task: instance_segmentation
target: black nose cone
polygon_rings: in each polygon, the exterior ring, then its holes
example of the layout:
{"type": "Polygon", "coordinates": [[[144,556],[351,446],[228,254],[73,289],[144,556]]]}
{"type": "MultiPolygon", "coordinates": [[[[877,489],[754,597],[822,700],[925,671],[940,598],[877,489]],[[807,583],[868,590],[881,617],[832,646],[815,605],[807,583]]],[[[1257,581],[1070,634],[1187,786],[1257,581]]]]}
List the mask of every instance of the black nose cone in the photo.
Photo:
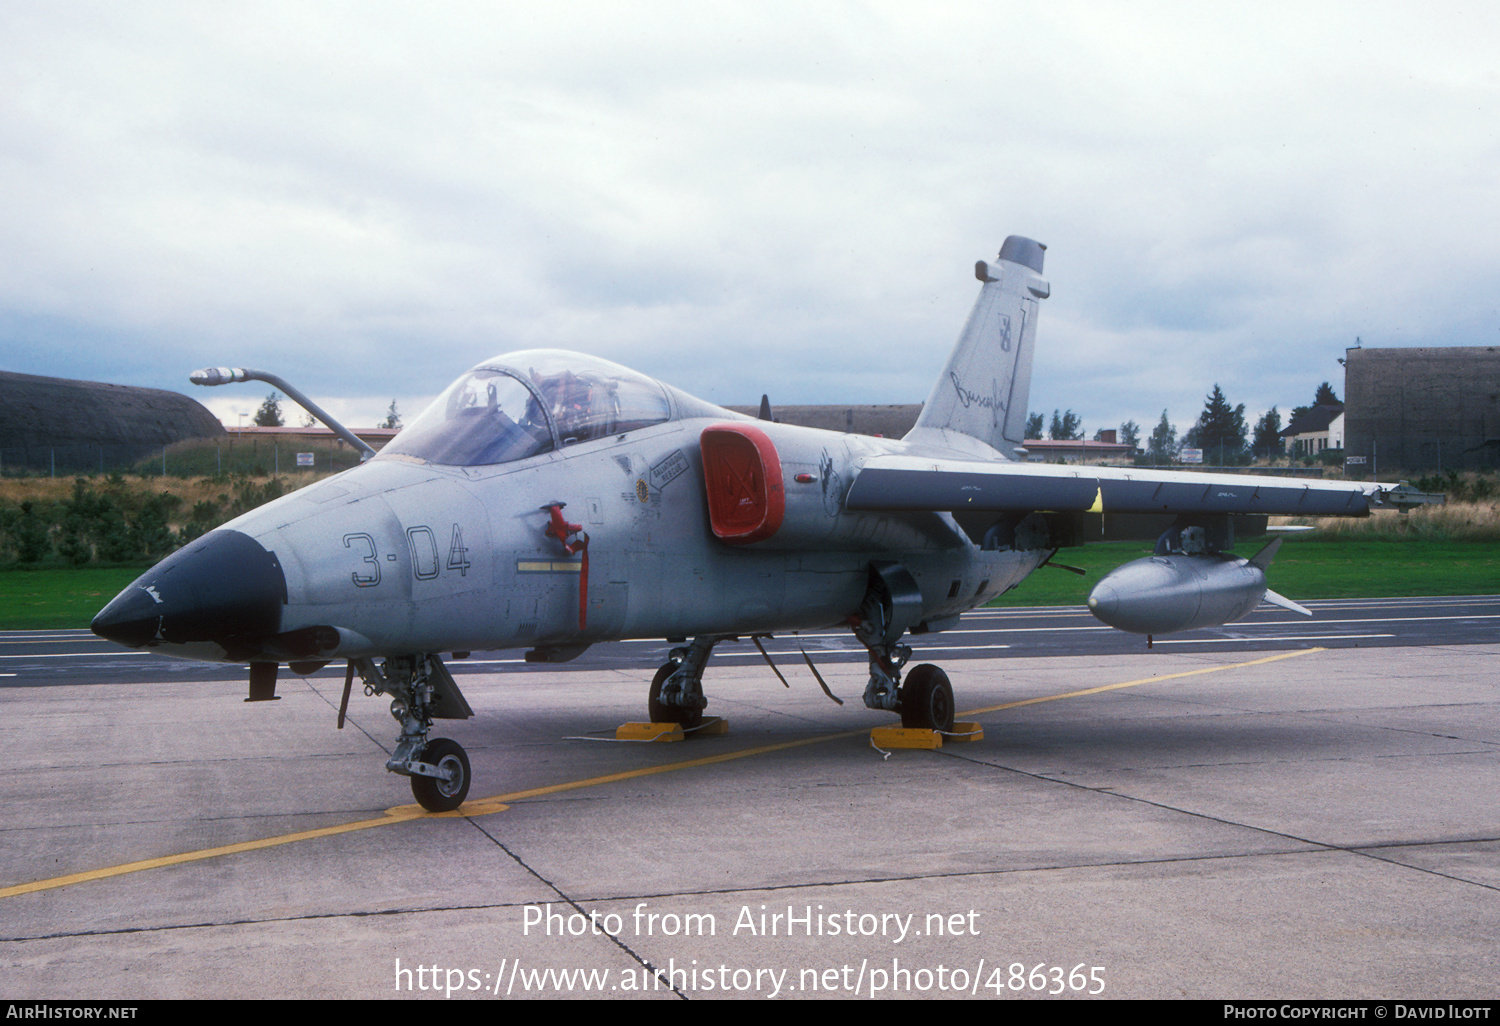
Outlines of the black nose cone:
{"type": "Polygon", "coordinates": [[[161,604],[155,600],[149,586],[141,587],[142,577],[124,590],[96,615],[91,624],[94,633],[109,640],[128,647],[139,648],[160,640],[161,616],[161,604]]]}
{"type": "Polygon", "coordinates": [[[260,640],[278,633],[287,596],[285,577],[276,556],[247,535],[235,530],[218,530],[206,534],[161,562],[126,588],[95,617],[90,628],[100,636],[132,648],[167,644],[216,643],[230,653],[249,651],[260,640]]]}

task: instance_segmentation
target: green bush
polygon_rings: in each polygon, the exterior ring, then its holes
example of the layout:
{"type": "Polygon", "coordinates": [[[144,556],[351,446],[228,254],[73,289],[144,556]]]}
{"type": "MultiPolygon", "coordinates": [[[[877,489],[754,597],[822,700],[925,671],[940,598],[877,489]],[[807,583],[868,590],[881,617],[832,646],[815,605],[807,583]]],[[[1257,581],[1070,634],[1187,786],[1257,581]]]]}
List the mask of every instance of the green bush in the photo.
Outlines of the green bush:
{"type": "Polygon", "coordinates": [[[1462,474],[1451,470],[1446,472],[1430,474],[1413,480],[1413,485],[1423,492],[1444,493],[1453,502],[1482,502],[1497,494],[1496,482],[1493,477],[1483,473],[1470,473],[1462,474]]]}

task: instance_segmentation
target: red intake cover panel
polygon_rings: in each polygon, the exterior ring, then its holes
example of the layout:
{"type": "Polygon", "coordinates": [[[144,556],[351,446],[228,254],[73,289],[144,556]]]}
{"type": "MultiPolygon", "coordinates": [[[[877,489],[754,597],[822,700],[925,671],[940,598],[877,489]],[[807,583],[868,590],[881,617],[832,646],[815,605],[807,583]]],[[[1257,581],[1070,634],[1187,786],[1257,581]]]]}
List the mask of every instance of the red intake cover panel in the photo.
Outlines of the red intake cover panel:
{"type": "Polygon", "coordinates": [[[700,439],[711,527],[717,537],[730,544],[747,544],[771,537],[781,526],[785,511],[785,495],[780,461],[772,441],[760,428],[746,424],[721,424],[705,428],[700,439]]]}

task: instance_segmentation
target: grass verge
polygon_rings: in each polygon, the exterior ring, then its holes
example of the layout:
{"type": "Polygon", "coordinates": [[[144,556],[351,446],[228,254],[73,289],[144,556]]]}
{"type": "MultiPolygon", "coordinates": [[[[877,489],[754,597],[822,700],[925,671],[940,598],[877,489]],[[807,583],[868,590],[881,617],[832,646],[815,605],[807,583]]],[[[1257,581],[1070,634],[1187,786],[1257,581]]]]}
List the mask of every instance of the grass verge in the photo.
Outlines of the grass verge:
{"type": "Polygon", "coordinates": [[[120,591],[144,571],[143,567],[88,567],[74,568],[12,569],[0,570],[0,630],[25,630],[87,627],[94,615],[120,591]]]}
{"type": "MultiPolygon", "coordinates": [[[[1293,599],[1357,598],[1483,594],[1500,592],[1500,543],[1435,540],[1410,537],[1372,540],[1304,535],[1287,538],[1267,574],[1269,587],[1293,599]]],[[[1092,587],[1110,570],[1151,553],[1151,544],[1143,542],[1098,543],[1059,551],[1054,561],[1086,569],[1087,575],[1082,577],[1051,567],[1043,567],[1013,591],[990,604],[994,606],[1083,605],[1092,587]]],[[[1235,552],[1250,557],[1271,539],[1240,540],[1235,552]]]]}

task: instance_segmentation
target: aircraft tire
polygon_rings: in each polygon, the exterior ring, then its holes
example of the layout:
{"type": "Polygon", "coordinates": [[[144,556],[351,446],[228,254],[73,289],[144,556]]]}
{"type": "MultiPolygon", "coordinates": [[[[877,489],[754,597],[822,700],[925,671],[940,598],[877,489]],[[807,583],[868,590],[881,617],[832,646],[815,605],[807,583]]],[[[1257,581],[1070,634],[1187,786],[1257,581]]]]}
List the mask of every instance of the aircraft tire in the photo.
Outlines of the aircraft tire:
{"type": "Polygon", "coordinates": [[[668,663],[661,667],[653,677],[648,699],[648,713],[651,723],[676,723],[685,729],[690,729],[701,725],[703,713],[701,709],[689,709],[665,704],[660,701],[661,690],[665,682],[678,667],[677,663],[668,663]]]}
{"type": "Polygon", "coordinates": [[[952,688],[946,673],[935,665],[921,664],[910,670],[901,689],[901,714],[903,727],[931,729],[946,732],[952,732],[955,715],[955,700],[952,688]]]}
{"type": "Polygon", "coordinates": [[[458,771],[450,782],[431,777],[415,776],[410,777],[413,795],[423,808],[431,812],[445,812],[457,809],[467,796],[471,779],[470,763],[464,750],[457,742],[444,738],[430,740],[423,750],[420,761],[446,768],[451,767],[458,771]]]}

